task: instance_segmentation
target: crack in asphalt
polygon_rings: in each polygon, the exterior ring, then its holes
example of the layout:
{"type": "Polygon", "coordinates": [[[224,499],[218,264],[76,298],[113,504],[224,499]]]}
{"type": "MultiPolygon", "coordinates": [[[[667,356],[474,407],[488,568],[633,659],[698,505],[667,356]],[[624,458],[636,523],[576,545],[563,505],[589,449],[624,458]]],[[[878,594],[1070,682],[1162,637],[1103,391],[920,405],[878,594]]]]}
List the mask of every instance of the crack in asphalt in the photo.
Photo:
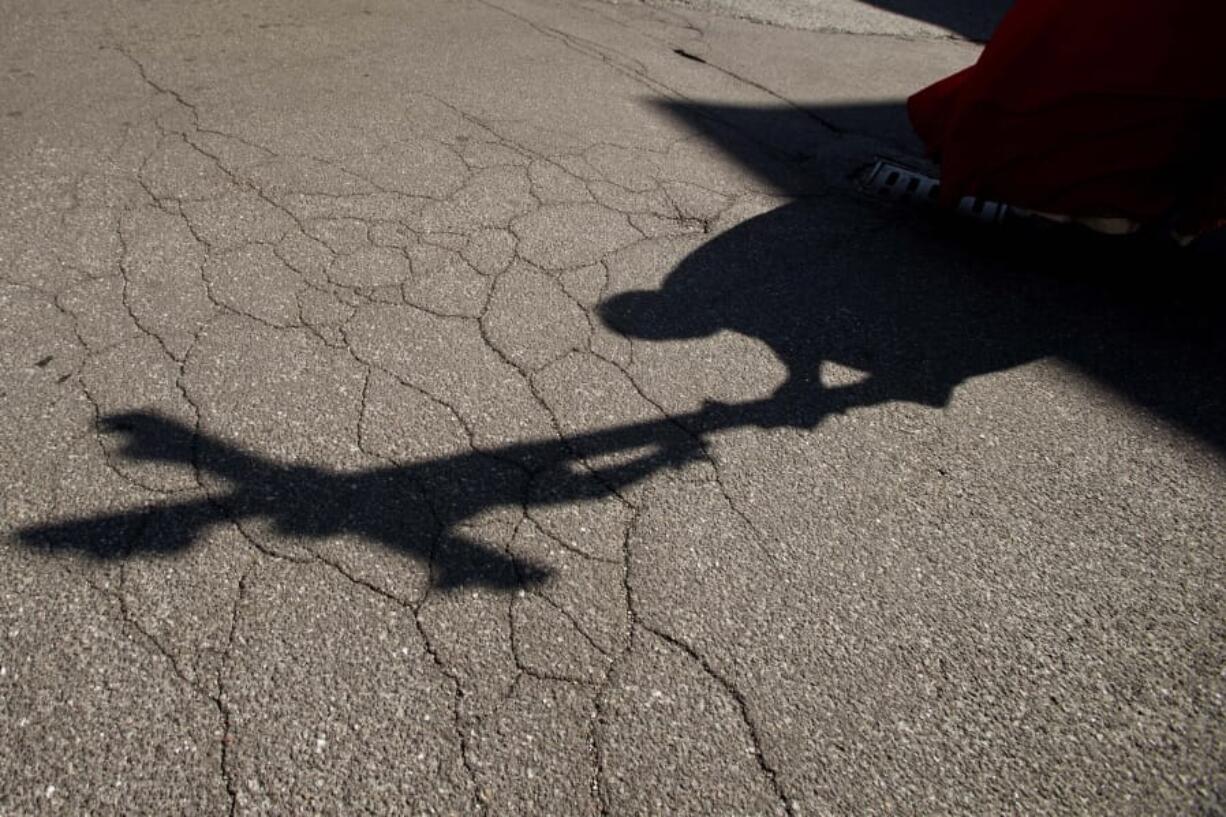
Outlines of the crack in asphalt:
{"type": "Polygon", "coordinates": [[[746,727],[752,744],[754,756],[759,769],[768,781],[770,787],[788,815],[796,817],[795,803],[787,794],[782,784],[779,771],[766,757],[760,729],[751,714],[748,699],[732,680],[719,671],[691,645],[659,628],[638,620],[638,626],[677,648],[698,664],[706,674],[713,678],[736,703],[741,719],[746,727]]]}
{"type": "Polygon", "coordinates": [[[113,603],[119,614],[119,619],[129,637],[134,633],[133,643],[141,645],[146,652],[165,663],[174,677],[217,711],[222,727],[219,754],[219,771],[230,800],[229,814],[234,815],[238,805],[237,790],[228,767],[228,755],[232,732],[231,715],[226,699],[224,674],[230,655],[238,620],[238,610],[246,580],[257,562],[251,560],[237,584],[227,644],[216,669],[217,692],[212,691],[183,667],[174,651],[167,647],[157,635],[145,625],[130,604],[127,581],[127,564],[121,562],[119,568],[119,583],[117,588],[111,588],[85,578],[86,585],[113,603]]]}
{"type": "Polygon", "coordinates": [[[217,671],[218,694],[215,701],[223,726],[220,763],[223,780],[230,797],[230,817],[235,817],[239,804],[239,791],[229,767],[231,746],[233,739],[233,714],[229,703],[225,683],[225,674],[232,656],[236,634],[240,618],[240,609],[246,593],[247,581],[258,565],[258,558],[251,560],[238,581],[236,586],[226,647],[217,671]]]}

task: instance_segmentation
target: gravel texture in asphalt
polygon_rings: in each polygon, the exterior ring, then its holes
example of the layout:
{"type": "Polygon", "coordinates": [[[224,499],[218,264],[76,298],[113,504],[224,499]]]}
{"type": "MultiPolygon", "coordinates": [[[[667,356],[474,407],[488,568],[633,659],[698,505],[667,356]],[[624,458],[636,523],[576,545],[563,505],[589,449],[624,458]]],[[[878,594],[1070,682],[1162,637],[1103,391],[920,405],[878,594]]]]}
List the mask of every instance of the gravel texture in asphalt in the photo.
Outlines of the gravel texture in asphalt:
{"type": "Polygon", "coordinates": [[[901,109],[906,94],[973,61],[994,13],[966,4],[842,3],[739,7],[527,0],[271,0],[267,3],[49,0],[0,10],[0,814],[122,814],[1211,814],[1226,808],[1225,414],[1221,309],[1206,263],[1140,242],[1111,242],[1030,226],[994,229],[870,197],[856,175],[880,156],[923,165],[901,109]]]}

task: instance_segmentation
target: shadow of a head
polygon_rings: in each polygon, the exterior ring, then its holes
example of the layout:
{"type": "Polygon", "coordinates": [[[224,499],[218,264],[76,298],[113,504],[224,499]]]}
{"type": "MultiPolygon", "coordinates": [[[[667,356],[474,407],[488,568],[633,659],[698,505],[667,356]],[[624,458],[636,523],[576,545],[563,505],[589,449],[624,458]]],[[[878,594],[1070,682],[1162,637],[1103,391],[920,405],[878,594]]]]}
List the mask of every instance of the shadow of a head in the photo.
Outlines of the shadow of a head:
{"type": "Polygon", "coordinates": [[[776,404],[788,403],[799,424],[811,426],[828,412],[890,400],[908,400],[936,406],[944,405],[953,387],[971,374],[1003,368],[1034,357],[1037,345],[1030,334],[1008,331],[1022,319],[1014,299],[1000,297],[966,274],[966,255],[913,223],[890,222],[879,210],[852,198],[836,201],[798,201],[743,222],[698,248],[674,269],[659,289],[623,292],[610,297],[598,310],[604,323],[628,337],[653,341],[701,338],[726,330],[763,341],[787,368],[788,379],[772,398],[776,404]],[[862,371],[867,377],[854,384],[822,384],[820,368],[825,361],[862,371]]]}
{"type": "Polygon", "coordinates": [[[677,308],[678,298],[666,290],[653,291],[630,291],[613,296],[598,306],[598,313],[604,324],[614,331],[628,338],[647,340],[670,340],[687,339],[710,336],[720,329],[718,316],[692,309],[681,310],[677,308]]]}

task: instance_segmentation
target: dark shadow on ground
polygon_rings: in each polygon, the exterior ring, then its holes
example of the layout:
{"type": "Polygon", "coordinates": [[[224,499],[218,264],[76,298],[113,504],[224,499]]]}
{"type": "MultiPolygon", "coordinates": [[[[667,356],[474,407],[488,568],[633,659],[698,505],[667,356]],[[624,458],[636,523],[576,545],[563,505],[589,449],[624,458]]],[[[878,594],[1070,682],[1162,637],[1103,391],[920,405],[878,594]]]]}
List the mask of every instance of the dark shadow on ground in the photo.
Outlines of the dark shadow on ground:
{"type": "Polygon", "coordinates": [[[1014,0],[863,0],[868,3],[881,9],[939,26],[968,39],[983,42],[987,41],[1014,0]]]}
{"type": "Polygon", "coordinates": [[[348,473],[304,465],[287,465],[239,448],[157,413],[137,412],[103,417],[99,431],[122,438],[118,455],[130,462],[176,462],[197,468],[210,485],[208,495],[119,513],[30,527],[18,533],[28,546],[78,550],[106,560],[141,552],[170,554],[191,546],[205,529],[225,522],[270,521],[274,532],[297,540],[355,536],[378,543],[429,565],[432,586],[446,588],[467,585],[507,588],[534,585],[549,575],[549,568],[514,558],[466,534],[463,526],[481,512],[503,507],[539,507],[606,496],[664,468],[678,466],[702,453],[694,438],[673,422],[664,420],[567,439],[518,444],[486,453],[477,452],[411,464],[348,473]],[[579,452],[635,451],[616,465],[592,470],[579,464],[579,452]]]}
{"type": "Polygon", "coordinates": [[[602,318],[623,335],[657,341],[705,337],[726,330],[763,340],[788,369],[788,380],[770,400],[775,424],[812,427],[830,413],[899,400],[941,408],[965,380],[1052,356],[1072,365],[1145,409],[1196,434],[1219,448],[1226,447],[1226,393],[1221,365],[1226,356],[1223,309],[1211,286],[1214,275],[1209,262],[1140,241],[1114,241],[1072,231],[1019,229],[952,223],[857,198],[854,194],[836,193],[789,204],[740,224],[703,245],[674,270],[660,289],[621,293],[601,306],[602,318]],[[856,384],[823,388],[818,373],[823,361],[857,369],[866,377],[856,384]]]}
{"type": "Polygon", "coordinates": [[[667,102],[660,107],[715,143],[773,188],[799,196],[799,200],[745,222],[707,242],[675,269],[659,291],[621,294],[602,305],[604,319],[625,335],[658,340],[701,337],[726,329],[765,341],[790,371],[789,381],[773,399],[776,410],[798,425],[812,425],[829,411],[902,399],[940,407],[965,379],[1051,356],[1071,364],[1147,410],[1190,431],[1220,449],[1226,447],[1226,320],[1217,284],[1226,272],[1226,259],[1217,252],[1183,251],[1154,237],[1105,238],[1078,228],[1018,224],[1008,227],[982,225],[927,208],[889,204],[857,192],[853,176],[871,157],[862,138],[830,135],[813,121],[853,115],[868,123],[903,116],[902,105],[748,108],[667,102]],[[823,360],[851,366],[870,375],[856,386],[825,391],[816,380],[823,360]]]}
{"type": "MultiPolygon", "coordinates": [[[[1141,241],[1100,239],[1077,231],[991,228],[868,199],[843,181],[732,227],[701,246],[673,270],[659,290],[615,294],[599,310],[608,324],[628,336],[652,340],[704,337],[726,329],[762,340],[786,366],[790,376],[776,393],[742,405],[709,404],[689,414],[592,433],[353,473],[275,462],[154,414],[136,413],[104,418],[101,431],[124,438],[119,455],[133,461],[178,461],[195,467],[211,483],[210,496],[152,508],[27,528],[20,534],[29,545],[78,549],[109,559],[140,551],[171,553],[188,547],[204,528],[227,521],[263,520],[290,537],[359,536],[428,564],[435,586],[523,587],[548,578],[549,567],[519,560],[466,534],[464,526],[484,511],[507,506],[527,509],[605,497],[663,470],[702,457],[701,437],[734,427],[815,426],[830,414],[899,400],[941,407],[967,379],[1049,357],[1056,357],[1113,389],[1138,407],[1189,431],[1220,451],[1226,447],[1225,322],[1220,298],[1212,286],[1225,269],[1216,261],[1141,241]],[[863,380],[827,386],[818,375],[824,361],[860,369],[863,380]],[[618,464],[593,471],[584,463],[611,455],[618,464]]],[[[727,109],[689,109],[677,114],[724,140],[720,144],[768,181],[812,178],[814,157],[789,153],[770,140],[801,126],[792,109],[743,111],[735,127],[719,125],[727,109]]],[[[816,167],[820,179],[845,179],[852,166],[816,167]]],[[[834,151],[820,161],[850,161],[856,152],[834,151]]],[[[1010,405],[992,407],[1008,423],[1010,405]]]]}

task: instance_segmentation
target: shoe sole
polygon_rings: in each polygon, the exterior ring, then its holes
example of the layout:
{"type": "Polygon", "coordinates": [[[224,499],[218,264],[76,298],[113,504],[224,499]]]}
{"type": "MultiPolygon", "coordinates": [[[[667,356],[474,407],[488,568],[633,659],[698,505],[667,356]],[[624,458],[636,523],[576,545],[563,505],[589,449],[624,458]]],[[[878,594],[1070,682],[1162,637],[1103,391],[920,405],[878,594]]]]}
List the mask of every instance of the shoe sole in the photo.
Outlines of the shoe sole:
{"type": "MultiPolygon", "coordinates": [[[[860,180],[860,186],[867,193],[894,201],[936,206],[941,185],[938,180],[910,168],[885,160],[878,160],[860,180]]],[[[987,224],[998,224],[1004,221],[1009,213],[1008,205],[976,197],[964,197],[958,203],[956,210],[961,216],[987,224]]]]}

